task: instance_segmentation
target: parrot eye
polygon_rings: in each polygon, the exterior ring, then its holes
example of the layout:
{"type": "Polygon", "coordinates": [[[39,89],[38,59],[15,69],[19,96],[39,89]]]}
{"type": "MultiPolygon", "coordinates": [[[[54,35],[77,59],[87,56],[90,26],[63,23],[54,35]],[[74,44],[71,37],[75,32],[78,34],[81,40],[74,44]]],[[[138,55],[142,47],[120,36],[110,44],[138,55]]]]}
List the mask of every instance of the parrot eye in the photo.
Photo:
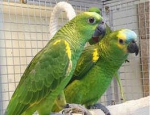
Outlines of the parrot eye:
{"type": "Polygon", "coordinates": [[[121,39],[119,39],[119,43],[122,44],[124,44],[124,41],[121,39]]]}
{"type": "Polygon", "coordinates": [[[94,24],[96,22],[95,18],[91,17],[92,18],[88,18],[88,21],[90,24],[94,24]]]}
{"type": "Polygon", "coordinates": [[[101,24],[104,24],[104,21],[102,21],[101,24]]]}

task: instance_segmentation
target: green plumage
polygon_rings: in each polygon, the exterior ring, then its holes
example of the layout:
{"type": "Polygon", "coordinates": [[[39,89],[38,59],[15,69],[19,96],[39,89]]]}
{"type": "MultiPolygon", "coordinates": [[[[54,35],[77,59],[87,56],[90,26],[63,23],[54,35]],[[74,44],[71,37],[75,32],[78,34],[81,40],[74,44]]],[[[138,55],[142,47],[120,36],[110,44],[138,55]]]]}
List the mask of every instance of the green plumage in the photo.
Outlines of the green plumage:
{"type": "Polygon", "coordinates": [[[133,31],[126,29],[120,29],[122,30],[115,31],[106,36],[98,43],[97,44],[86,47],[82,53],[79,59],[75,70],[74,75],[67,86],[64,90],[65,95],[67,104],[68,103],[74,103],[81,104],[87,106],[89,106],[95,104],[106,90],[110,84],[114,75],[125,61],[129,53],[133,53],[138,52],[138,49],[135,43],[137,37],[135,33],[133,31]],[[135,47],[130,48],[131,44],[134,44],[135,47]]]}
{"type": "MultiPolygon", "coordinates": [[[[120,79],[120,75],[119,77],[118,73],[117,71],[114,75],[116,78],[120,89],[121,95],[123,100],[125,101],[125,99],[122,85],[120,79]]],[[[99,14],[101,14],[101,12],[99,8],[95,7],[92,7],[87,11],[91,12],[95,12],[99,14]]],[[[105,35],[107,35],[111,33],[112,32],[111,28],[106,24],[108,23],[105,23],[106,28],[106,32],[105,35]]],[[[93,40],[90,40],[89,43],[92,44],[94,43],[93,40]]],[[[105,36],[99,36],[99,40],[100,40],[105,36]]],[[[90,66],[89,68],[91,68],[90,66]]],[[[82,69],[82,66],[81,67],[82,69]]]]}
{"type": "MultiPolygon", "coordinates": [[[[107,25],[108,24],[104,22],[104,19],[102,17],[101,23],[105,23],[105,34],[106,35],[112,32],[111,28],[107,25]]],[[[92,7],[87,11],[91,12],[95,12],[101,15],[101,12],[99,8],[95,7],[92,7]]],[[[90,40],[89,41],[90,45],[94,44],[96,42],[92,40],[92,39],[90,40]]],[[[105,35],[102,35],[98,37],[98,41],[100,41],[104,36],[105,35]]]]}
{"type": "Polygon", "coordinates": [[[85,12],[81,14],[80,14],[74,18],[74,19],[69,22],[56,33],[52,40],[50,40],[46,46],[38,53],[37,54],[30,63],[23,74],[19,83],[12,97],[6,110],[5,115],[32,115],[36,110],[38,111],[40,115],[49,115],[55,99],[60,93],[64,88],[71,78],[75,69],[77,61],[83,49],[85,44],[92,36],[96,28],[101,20],[101,17],[97,13],[85,12]],[[95,23],[91,23],[87,20],[91,17],[95,19],[95,23]]]}
{"type": "Polygon", "coordinates": [[[128,50],[128,46],[129,46],[131,42],[136,40],[136,36],[134,32],[130,30],[123,29],[121,30],[115,31],[104,37],[99,43],[95,45],[89,46],[84,50],[78,61],[77,67],[73,77],[71,81],[67,86],[64,91],[65,93],[67,103],[76,103],[88,106],[96,103],[98,100],[106,90],[110,84],[112,79],[114,75],[118,70],[122,64],[123,64],[127,57],[130,52],[128,50]],[[97,51],[98,52],[94,55],[97,56],[97,61],[92,61],[94,54],[97,51]],[[121,41],[119,39],[123,39],[123,43],[118,42],[121,41]],[[122,36],[122,37],[125,36],[125,38],[118,38],[122,36]],[[87,57],[89,58],[87,62],[87,58],[87,57]],[[89,67],[86,64],[88,63],[89,67]],[[92,69],[87,69],[87,68],[91,68],[92,69]],[[83,64],[84,66],[80,65],[83,64]]]}

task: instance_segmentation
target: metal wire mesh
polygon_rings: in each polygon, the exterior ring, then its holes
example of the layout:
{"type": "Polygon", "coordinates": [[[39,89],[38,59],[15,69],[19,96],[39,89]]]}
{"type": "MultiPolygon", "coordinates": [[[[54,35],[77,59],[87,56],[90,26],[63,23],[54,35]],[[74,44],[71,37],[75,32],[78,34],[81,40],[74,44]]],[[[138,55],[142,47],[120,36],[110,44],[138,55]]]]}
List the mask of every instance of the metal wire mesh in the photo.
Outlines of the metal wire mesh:
{"type": "MultiPolygon", "coordinates": [[[[120,69],[119,73],[120,73],[121,80],[123,85],[126,98],[126,100],[128,100],[140,98],[144,96],[148,96],[149,94],[149,82],[148,61],[149,55],[148,51],[149,45],[149,26],[150,28],[149,21],[149,8],[150,4],[149,1],[145,1],[135,0],[123,1],[117,0],[115,1],[108,1],[104,3],[104,7],[106,19],[108,19],[108,21],[113,30],[121,29],[122,28],[126,28],[130,29],[134,31],[138,34],[139,41],[138,41],[140,48],[140,55],[136,57],[133,55],[129,55],[128,60],[131,62],[127,63],[124,63],[120,69]]],[[[121,101],[117,99],[121,99],[116,97],[116,93],[112,91],[115,94],[112,94],[112,100],[113,98],[115,99],[111,101],[113,102],[120,103],[121,101]]],[[[116,84],[114,84],[114,91],[117,89],[116,84]]],[[[113,83],[115,83],[114,80],[113,83]]]]}
{"type": "MultiPolygon", "coordinates": [[[[0,21],[0,79],[0,114],[3,114],[14,91],[19,81],[22,74],[29,63],[36,53],[45,46],[49,39],[49,22],[50,16],[52,9],[56,3],[56,1],[50,0],[28,0],[26,4],[22,3],[18,0],[6,0],[1,2],[0,21]]],[[[140,98],[149,94],[149,74],[148,65],[149,53],[148,55],[149,47],[149,27],[150,29],[149,20],[149,15],[150,11],[149,8],[150,4],[148,1],[134,0],[123,1],[119,0],[109,1],[101,0],[97,0],[91,1],[89,0],[67,1],[72,4],[77,13],[85,11],[90,7],[94,6],[98,7],[102,9],[103,13],[102,13],[106,21],[111,27],[114,30],[122,28],[128,28],[134,30],[138,35],[139,40],[138,42],[141,50],[139,56],[135,57],[134,55],[130,55],[128,59],[131,62],[127,63],[124,63],[119,72],[123,86],[126,98],[128,100],[140,98]]],[[[116,80],[114,79],[110,87],[105,94],[101,97],[100,101],[106,105],[122,102],[119,89],[116,80]]],[[[68,21],[64,13],[61,14],[59,20],[59,28],[68,21]]]]}

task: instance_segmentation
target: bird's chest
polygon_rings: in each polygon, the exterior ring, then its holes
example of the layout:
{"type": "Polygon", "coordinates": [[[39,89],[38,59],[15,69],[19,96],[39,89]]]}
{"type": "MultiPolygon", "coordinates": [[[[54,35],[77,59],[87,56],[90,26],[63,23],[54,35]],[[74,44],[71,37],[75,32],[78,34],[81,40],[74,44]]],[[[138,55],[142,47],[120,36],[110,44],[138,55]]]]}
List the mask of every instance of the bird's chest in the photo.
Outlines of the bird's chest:
{"type": "Polygon", "coordinates": [[[87,80],[84,81],[86,81],[85,84],[86,82],[85,86],[87,90],[85,94],[87,97],[92,99],[96,98],[100,98],[102,94],[106,91],[110,84],[113,77],[113,76],[112,74],[108,72],[108,73],[103,71],[100,67],[96,67],[92,69],[94,70],[88,73],[90,74],[87,76],[87,80]]]}
{"type": "Polygon", "coordinates": [[[98,75],[97,73],[97,80],[96,77],[91,79],[88,88],[89,86],[89,92],[94,94],[97,95],[102,95],[107,89],[111,82],[112,78],[113,77],[107,77],[102,75],[98,75]]]}

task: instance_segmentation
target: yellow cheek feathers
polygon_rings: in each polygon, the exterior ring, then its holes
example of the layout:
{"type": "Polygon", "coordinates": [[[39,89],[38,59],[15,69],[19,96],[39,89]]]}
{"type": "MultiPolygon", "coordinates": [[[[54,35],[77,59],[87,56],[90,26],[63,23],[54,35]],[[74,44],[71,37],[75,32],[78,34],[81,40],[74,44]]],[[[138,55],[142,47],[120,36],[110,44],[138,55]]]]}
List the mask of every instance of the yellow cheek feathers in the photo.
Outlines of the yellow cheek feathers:
{"type": "Polygon", "coordinates": [[[92,61],[93,59],[93,62],[96,62],[97,61],[99,57],[98,53],[98,49],[94,49],[92,61]]]}
{"type": "Polygon", "coordinates": [[[123,32],[125,30],[122,30],[122,31],[121,30],[117,36],[119,40],[120,38],[125,41],[126,40],[126,36],[123,32]]]}
{"type": "Polygon", "coordinates": [[[118,40],[118,47],[121,49],[123,49],[124,45],[119,43],[119,39],[122,39],[124,42],[126,39],[126,35],[122,32],[125,30],[123,30],[119,32],[117,36],[118,40]]]}
{"type": "Polygon", "coordinates": [[[126,36],[123,32],[125,30],[122,30],[122,31],[121,30],[117,36],[118,40],[118,44],[117,42],[118,47],[124,51],[126,54],[127,51],[126,46],[122,44],[119,43],[119,39],[123,39],[121,40],[126,41],[126,36]]]}

